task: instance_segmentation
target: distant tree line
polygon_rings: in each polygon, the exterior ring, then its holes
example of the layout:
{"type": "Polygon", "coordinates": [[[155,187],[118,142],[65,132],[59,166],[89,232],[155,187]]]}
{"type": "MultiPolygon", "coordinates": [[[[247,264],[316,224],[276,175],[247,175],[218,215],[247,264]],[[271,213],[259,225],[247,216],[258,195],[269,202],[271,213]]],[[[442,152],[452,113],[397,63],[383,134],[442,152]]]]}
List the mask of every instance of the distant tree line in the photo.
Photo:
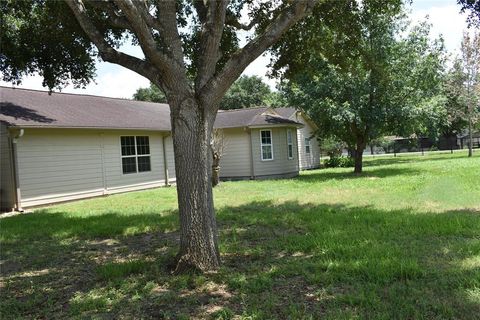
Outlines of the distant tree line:
{"type": "MultiPolygon", "coordinates": [[[[275,106],[285,104],[282,99],[280,92],[272,90],[259,76],[252,76],[244,75],[237,79],[226,93],[220,104],[220,109],[226,110],[248,108],[263,106],[275,106]]],[[[132,97],[136,100],[148,101],[162,103],[166,103],[166,98],[162,91],[152,84],[146,88],[139,88],[132,97]]]]}

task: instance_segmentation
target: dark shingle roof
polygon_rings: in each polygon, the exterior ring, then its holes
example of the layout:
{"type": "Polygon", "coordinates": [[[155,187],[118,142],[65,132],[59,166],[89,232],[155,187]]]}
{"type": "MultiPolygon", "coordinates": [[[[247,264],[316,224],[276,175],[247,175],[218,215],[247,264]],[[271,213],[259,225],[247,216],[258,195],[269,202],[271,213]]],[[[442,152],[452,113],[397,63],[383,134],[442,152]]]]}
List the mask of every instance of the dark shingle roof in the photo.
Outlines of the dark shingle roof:
{"type": "MultiPolygon", "coordinates": [[[[171,131],[170,118],[170,110],[168,105],[164,104],[78,94],[55,93],[49,94],[45,91],[14,88],[0,87],[0,121],[10,126],[31,127],[78,128],[140,129],[166,131],[171,131]]],[[[215,127],[220,128],[230,128],[250,126],[277,125],[281,124],[294,125],[302,125],[272,112],[268,107],[226,111],[219,111],[216,118],[215,127]]]]}
{"type": "Polygon", "coordinates": [[[267,107],[260,107],[256,108],[252,108],[229,110],[220,110],[217,115],[215,125],[216,128],[226,128],[263,126],[276,125],[290,125],[297,126],[301,124],[280,115],[276,113],[276,109],[272,109],[267,107]]]}
{"type": "Polygon", "coordinates": [[[122,128],[129,129],[170,130],[170,114],[168,105],[122,99],[110,98],[87,95],[56,93],[49,95],[46,91],[41,91],[0,87],[0,120],[14,126],[29,127],[59,127],[92,128],[122,128]]]}

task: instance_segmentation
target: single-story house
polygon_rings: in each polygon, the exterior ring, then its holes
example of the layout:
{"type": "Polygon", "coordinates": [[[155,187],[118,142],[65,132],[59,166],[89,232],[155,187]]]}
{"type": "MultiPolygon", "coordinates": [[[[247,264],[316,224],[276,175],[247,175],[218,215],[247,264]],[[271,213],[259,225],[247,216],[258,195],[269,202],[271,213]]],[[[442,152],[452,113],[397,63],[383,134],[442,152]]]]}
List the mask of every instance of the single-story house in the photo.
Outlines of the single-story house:
{"type": "MultiPolygon", "coordinates": [[[[170,185],[175,182],[175,169],[169,105],[87,95],[57,93],[15,88],[0,87],[0,144],[1,148],[0,193],[2,209],[16,209],[115,193],[170,185]]],[[[215,128],[222,131],[224,139],[224,150],[220,165],[220,177],[225,180],[291,177],[298,175],[299,170],[319,167],[319,148],[312,136],[316,126],[302,113],[292,108],[274,109],[263,107],[219,112],[216,119],[215,128]]]]}

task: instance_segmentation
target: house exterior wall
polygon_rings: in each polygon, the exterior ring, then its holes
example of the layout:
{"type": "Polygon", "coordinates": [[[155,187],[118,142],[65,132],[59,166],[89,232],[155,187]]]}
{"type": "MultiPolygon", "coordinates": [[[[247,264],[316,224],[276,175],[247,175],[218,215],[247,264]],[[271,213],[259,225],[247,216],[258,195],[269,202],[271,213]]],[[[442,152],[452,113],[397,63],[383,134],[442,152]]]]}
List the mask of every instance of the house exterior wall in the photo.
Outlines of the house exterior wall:
{"type": "Polygon", "coordinates": [[[232,179],[249,178],[251,175],[250,169],[251,155],[249,139],[250,139],[247,131],[242,128],[236,128],[232,129],[226,129],[222,130],[223,134],[224,146],[223,154],[220,160],[220,178],[226,180],[232,179]]]}
{"type": "Polygon", "coordinates": [[[175,183],[176,181],[175,162],[174,153],[173,140],[171,135],[168,135],[165,139],[165,148],[167,163],[169,182],[169,184],[175,183]]]}
{"type": "MultiPolygon", "coordinates": [[[[165,181],[162,139],[162,133],[145,131],[117,130],[100,131],[96,130],[54,129],[25,129],[25,135],[18,140],[17,152],[18,156],[18,170],[23,207],[33,206],[94,196],[161,186],[165,186],[165,181]],[[140,173],[122,174],[120,136],[135,135],[149,136],[151,164],[151,171],[140,173]]],[[[167,160],[169,164],[169,175],[174,182],[175,173],[174,165],[167,160]]],[[[166,138],[166,152],[173,154],[171,139],[166,138]]]]}
{"type": "Polygon", "coordinates": [[[2,123],[0,123],[0,210],[9,210],[14,207],[15,199],[14,183],[12,162],[11,153],[11,148],[9,136],[6,126],[2,123]]]}
{"type": "Polygon", "coordinates": [[[310,154],[306,154],[306,149],[305,138],[308,138],[312,136],[315,130],[312,125],[308,123],[304,117],[300,114],[295,116],[295,121],[305,124],[303,128],[298,129],[297,134],[297,141],[299,149],[298,153],[299,157],[300,170],[312,169],[320,167],[320,150],[318,141],[315,137],[311,138],[310,143],[310,154]]]}
{"type": "MultiPolygon", "coordinates": [[[[62,129],[25,129],[24,134],[17,142],[18,173],[22,207],[29,207],[115,193],[157,187],[166,185],[164,159],[162,141],[165,141],[166,157],[170,183],[175,183],[175,169],[172,136],[163,137],[166,133],[147,131],[118,130],[62,129]],[[120,136],[149,136],[151,164],[151,171],[142,173],[122,174],[120,136]]],[[[273,153],[274,159],[269,161],[261,161],[260,129],[224,129],[225,149],[221,162],[221,177],[225,179],[274,178],[298,176],[299,164],[297,142],[295,138],[297,128],[273,127],[268,129],[272,131],[273,153]],[[293,159],[288,159],[287,133],[288,128],[293,134],[293,159]]],[[[8,136],[3,133],[6,129],[2,127],[2,140],[2,203],[11,208],[15,202],[12,177],[12,167],[7,156],[8,150],[8,140],[3,139],[8,136]],[[8,189],[7,186],[12,189],[4,194],[3,189],[8,189]]]]}
{"type": "Polygon", "coordinates": [[[298,175],[299,168],[297,144],[295,140],[295,134],[296,128],[278,127],[269,128],[252,129],[250,134],[252,147],[254,178],[262,178],[291,177],[298,175]],[[260,134],[261,130],[272,130],[273,160],[262,160],[261,155],[261,139],[260,134]],[[287,146],[287,129],[292,130],[293,140],[293,159],[288,159],[287,146]]]}

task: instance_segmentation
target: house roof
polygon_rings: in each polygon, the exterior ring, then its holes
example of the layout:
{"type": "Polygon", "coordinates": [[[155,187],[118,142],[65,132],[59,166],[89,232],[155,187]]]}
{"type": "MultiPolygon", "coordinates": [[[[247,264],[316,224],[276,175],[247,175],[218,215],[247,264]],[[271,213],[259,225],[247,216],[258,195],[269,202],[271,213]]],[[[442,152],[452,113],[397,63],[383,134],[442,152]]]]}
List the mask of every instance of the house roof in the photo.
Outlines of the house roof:
{"type": "Polygon", "coordinates": [[[219,110],[216,117],[215,126],[217,128],[253,127],[260,127],[274,125],[285,125],[302,126],[302,124],[281,115],[276,112],[276,110],[268,107],[259,107],[257,108],[252,108],[228,110],[219,110]]]}
{"type": "MultiPolygon", "coordinates": [[[[44,128],[93,128],[116,129],[137,129],[167,131],[171,131],[170,118],[170,110],[168,105],[164,104],[80,94],[58,93],[49,93],[45,91],[4,87],[0,87],[0,122],[6,123],[8,126],[44,128]]],[[[219,110],[215,123],[215,128],[226,128],[282,125],[301,126],[302,124],[289,119],[267,107],[262,108],[240,109],[228,111],[219,110]]]]}
{"type": "Polygon", "coordinates": [[[291,118],[295,113],[296,115],[297,110],[295,108],[291,107],[279,107],[274,109],[279,115],[286,118],[291,118]]]}

